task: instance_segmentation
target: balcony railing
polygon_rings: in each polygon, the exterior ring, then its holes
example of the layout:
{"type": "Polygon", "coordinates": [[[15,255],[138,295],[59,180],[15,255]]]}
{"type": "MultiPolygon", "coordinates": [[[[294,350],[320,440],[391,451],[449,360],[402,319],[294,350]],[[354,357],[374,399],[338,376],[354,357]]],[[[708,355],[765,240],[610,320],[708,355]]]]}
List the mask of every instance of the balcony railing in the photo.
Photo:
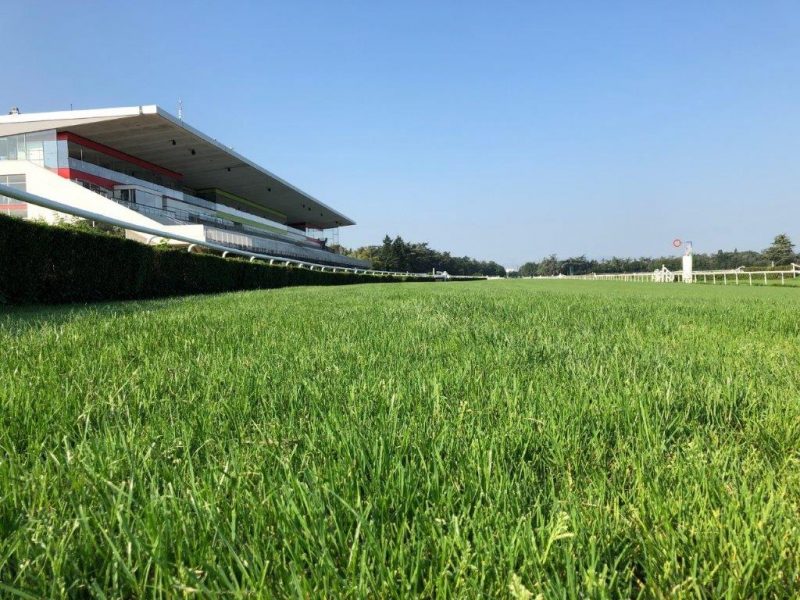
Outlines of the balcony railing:
{"type": "Polygon", "coordinates": [[[299,245],[289,237],[283,238],[278,234],[272,235],[259,229],[229,222],[215,217],[200,215],[186,211],[170,209],[164,209],[113,198],[115,202],[166,225],[177,225],[198,224],[214,228],[206,233],[208,239],[233,247],[246,250],[277,252],[288,257],[306,260],[312,259],[324,264],[340,265],[358,265],[368,269],[369,262],[344,256],[327,249],[299,245]]]}
{"type": "Polygon", "coordinates": [[[304,247],[285,241],[270,240],[236,232],[213,229],[206,230],[206,238],[211,241],[242,250],[269,253],[300,260],[309,260],[321,264],[334,266],[349,267],[369,268],[369,262],[328,251],[304,247]]]}

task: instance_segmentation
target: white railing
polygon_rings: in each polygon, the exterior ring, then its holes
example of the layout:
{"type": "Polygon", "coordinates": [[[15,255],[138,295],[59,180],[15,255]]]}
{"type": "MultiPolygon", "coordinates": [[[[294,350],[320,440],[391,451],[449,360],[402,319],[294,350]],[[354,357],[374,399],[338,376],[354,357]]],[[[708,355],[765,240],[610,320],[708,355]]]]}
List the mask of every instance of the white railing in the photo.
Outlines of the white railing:
{"type": "Polygon", "coordinates": [[[650,272],[637,272],[633,273],[604,273],[600,274],[594,273],[578,275],[565,275],[539,276],[529,277],[532,279],[554,279],[559,280],[563,279],[578,280],[603,280],[626,281],[638,282],[649,281],[653,281],[654,273],[650,272]]]}
{"type": "Polygon", "coordinates": [[[703,271],[693,272],[693,281],[697,283],[701,282],[706,283],[728,285],[729,281],[733,285],[740,285],[740,280],[745,282],[752,287],[754,278],[759,282],[762,278],[764,285],[768,285],[768,281],[771,275],[775,280],[780,276],[781,285],[785,285],[786,278],[789,276],[793,279],[800,276],[800,265],[792,263],[789,270],[768,270],[748,271],[743,267],[731,270],[703,271]]]}
{"type": "MultiPolygon", "coordinates": [[[[787,277],[795,278],[800,277],[800,265],[793,263],[788,270],[769,270],[747,271],[744,266],[733,269],[726,269],[702,271],[693,271],[692,276],[693,283],[705,283],[727,285],[738,285],[746,283],[751,286],[763,280],[766,285],[771,277],[776,280],[780,277],[781,285],[785,285],[787,277]]],[[[531,278],[535,279],[608,280],[637,282],[670,281],[681,278],[679,273],[672,279],[657,276],[665,270],[665,267],[652,273],[621,273],[570,275],[540,276],[531,278]]]]}
{"type": "MultiPolygon", "coordinates": [[[[270,265],[293,266],[326,272],[337,272],[381,276],[404,277],[417,277],[435,279],[442,279],[440,275],[424,273],[396,272],[361,268],[333,266],[279,256],[251,252],[237,248],[211,242],[203,241],[159,228],[136,224],[72,206],[4,185],[0,183],[0,196],[4,196],[59,212],[152,236],[156,238],[179,241],[188,244],[190,251],[196,247],[202,247],[221,252],[223,258],[232,255],[248,257],[252,261],[259,260],[268,261],[270,265]]],[[[473,279],[476,277],[462,276],[446,276],[451,279],[473,279]]]]}

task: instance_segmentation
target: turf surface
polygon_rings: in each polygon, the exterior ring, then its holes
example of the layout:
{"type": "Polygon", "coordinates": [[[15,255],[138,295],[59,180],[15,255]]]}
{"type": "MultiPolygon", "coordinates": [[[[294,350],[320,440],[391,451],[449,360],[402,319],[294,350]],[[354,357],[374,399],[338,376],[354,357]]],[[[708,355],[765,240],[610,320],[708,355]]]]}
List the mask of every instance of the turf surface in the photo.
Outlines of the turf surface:
{"type": "Polygon", "coordinates": [[[0,316],[0,597],[170,597],[188,595],[235,597],[599,597],[792,597],[800,585],[800,298],[798,289],[579,282],[493,281],[290,289],[76,308],[13,309],[0,316]]]}

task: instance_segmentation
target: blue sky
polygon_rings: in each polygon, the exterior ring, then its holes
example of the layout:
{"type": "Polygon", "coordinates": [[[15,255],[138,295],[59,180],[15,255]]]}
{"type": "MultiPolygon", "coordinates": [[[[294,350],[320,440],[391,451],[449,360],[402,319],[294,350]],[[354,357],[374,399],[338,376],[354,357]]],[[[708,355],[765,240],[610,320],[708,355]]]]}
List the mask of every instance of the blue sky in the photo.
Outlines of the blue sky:
{"type": "Polygon", "coordinates": [[[672,238],[693,239],[698,250],[766,248],[774,234],[786,231],[800,244],[800,8],[798,2],[374,2],[60,2],[6,2],[0,20],[5,52],[0,109],[17,105],[25,112],[156,103],[175,113],[178,98],[183,99],[185,120],[355,219],[359,225],[341,230],[341,243],[352,246],[379,242],[385,233],[512,266],[547,254],[600,256],[670,254],[672,238]]]}

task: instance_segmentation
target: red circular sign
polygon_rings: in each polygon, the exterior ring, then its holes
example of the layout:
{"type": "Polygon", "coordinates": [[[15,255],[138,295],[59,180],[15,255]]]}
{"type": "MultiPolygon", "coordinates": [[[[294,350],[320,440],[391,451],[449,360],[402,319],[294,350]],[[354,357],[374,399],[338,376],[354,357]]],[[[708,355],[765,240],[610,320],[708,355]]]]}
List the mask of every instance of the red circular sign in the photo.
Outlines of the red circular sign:
{"type": "Polygon", "coordinates": [[[673,245],[675,248],[679,248],[682,244],[682,242],[680,239],[677,239],[673,240],[673,245]]]}

